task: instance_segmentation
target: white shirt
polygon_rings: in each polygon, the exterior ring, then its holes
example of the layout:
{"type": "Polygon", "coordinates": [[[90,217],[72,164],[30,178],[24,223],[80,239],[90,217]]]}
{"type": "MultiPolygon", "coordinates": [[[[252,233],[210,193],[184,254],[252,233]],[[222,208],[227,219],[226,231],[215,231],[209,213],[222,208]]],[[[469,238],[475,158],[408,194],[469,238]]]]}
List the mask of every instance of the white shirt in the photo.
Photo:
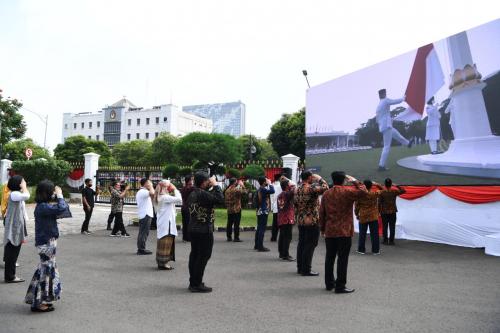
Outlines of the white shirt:
{"type": "Polygon", "coordinates": [[[428,117],[427,122],[427,127],[436,126],[440,126],[440,120],[441,116],[436,106],[432,105],[427,105],[426,108],[426,112],[428,117]]]}
{"type": "Polygon", "coordinates": [[[282,191],[279,181],[277,181],[273,183],[273,186],[275,190],[275,193],[270,195],[271,203],[271,209],[273,213],[278,213],[278,210],[277,199],[279,195],[282,191]]]}
{"type": "Polygon", "coordinates": [[[167,194],[163,194],[158,196],[157,216],[157,238],[160,239],[165,236],[170,235],[177,236],[176,217],[176,204],[181,205],[182,203],[182,197],[179,191],[175,188],[174,196],[167,194]]]}
{"type": "Polygon", "coordinates": [[[388,98],[385,98],[380,100],[376,110],[376,120],[379,126],[379,131],[381,133],[390,128],[392,128],[392,120],[390,112],[390,105],[393,105],[402,103],[404,99],[402,98],[393,100],[388,98]]]}
{"type": "Polygon", "coordinates": [[[139,219],[143,219],[147,216],[153,217],[154,215],[152,202],[149,191],[144,188],[142,188],[137,192],[136,197],[136,201],[138,209],[138,215],[139,219]]]}

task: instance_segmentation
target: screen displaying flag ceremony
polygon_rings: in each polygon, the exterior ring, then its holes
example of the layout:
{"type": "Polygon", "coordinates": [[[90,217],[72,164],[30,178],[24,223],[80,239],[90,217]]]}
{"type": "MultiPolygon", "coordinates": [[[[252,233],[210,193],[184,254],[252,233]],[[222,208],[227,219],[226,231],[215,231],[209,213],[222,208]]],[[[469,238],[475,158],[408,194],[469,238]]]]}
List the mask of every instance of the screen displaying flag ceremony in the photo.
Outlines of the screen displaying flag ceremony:
{"type": "Polygon", "coordinates": [[[315,169],[325,177],[331,168],[351,170],[352,176],[360,179],[367,178],[381,179],[391,177],[406,185],[500,185],[500,19],[420,47],[414,50],[364,69],[310,88],[306,96],[307,111],[306,116],[307,165],[315,169]]]}

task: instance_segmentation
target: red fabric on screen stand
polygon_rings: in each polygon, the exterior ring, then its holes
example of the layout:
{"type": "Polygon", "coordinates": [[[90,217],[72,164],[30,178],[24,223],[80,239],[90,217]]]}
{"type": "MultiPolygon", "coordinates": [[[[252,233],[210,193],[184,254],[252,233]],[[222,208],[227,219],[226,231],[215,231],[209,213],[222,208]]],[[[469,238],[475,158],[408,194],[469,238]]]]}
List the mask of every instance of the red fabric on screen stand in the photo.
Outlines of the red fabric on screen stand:
{"type": "Polygon", "coordinates": [[[434,186],[403,186],[403,187],[406,191],[406,193],[401,195],[400,197],[407,200],[412,200],[417,199],[426,195],[430,193],[436,189],[438,187],[434,186]]]}
{"type": "Polygon", "coordinates": [[[489,203],[493,202],[500,201],[500,186],[440,186],[438,188],[440,192],[452,198],[466,203],[475,204],[489,203]]]}

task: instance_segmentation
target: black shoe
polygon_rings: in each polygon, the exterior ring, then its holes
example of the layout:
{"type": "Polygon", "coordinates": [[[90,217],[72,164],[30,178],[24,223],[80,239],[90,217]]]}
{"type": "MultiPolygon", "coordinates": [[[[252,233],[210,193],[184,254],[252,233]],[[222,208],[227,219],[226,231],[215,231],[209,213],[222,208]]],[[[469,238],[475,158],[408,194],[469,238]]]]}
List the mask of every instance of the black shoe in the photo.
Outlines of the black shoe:
{"type": "Polygon", "coordinates": [[[232,238],[227,238],[227,242],[232,242],[232,238]]]}
{"type": "Polygon", "coordinates": [[[276,242],[278,240],[271,238],[270,241],[272,242],[276,242]]]}
{"type": "Polygon", "coordinates": [[[286,257],[282,259],[289,262],[293,262],[296,261],[293,257],[289,256],[286,257]]]}
{"type": "Polygon", "coordinates": [[[393,246],[395,246],[395,242],[393,241],[389,241],[388,245],[393,246]]]}
{"type": "Polygon", "coordinates": [[[147,250],[138,250],[137,253],[137,255],[151,255],[152,253],[151,251],[147,250]]]}
{"type": "Polygon", "coordinates": [[[340,294],[351,293],[355,291],[355,289],[352,289],[346,288],[345,287],[341,289],[335,289],[335,293],[338,294],[340,294]]]}
{"type": "Polygon", "coordinates": [[[32,307],[31,310],[33,312],[51,312],[55,310],[55,308],[51,306],[47,306],[47,308],[43,309],[36,307],[32,307]]]}
{"type": "Polygon", "coordinates": [[[263,247],[257,250],[259,252],[268,252],[271,250],[269,248],[263,247]]]}
{"type": "Polygon", "coordinates": [[[189,288],[188,288],[191,292],[202,293],[208,293],[212,292],[212,288],[210,287],[208,287],[203,284],[199,285],[201,286],[189,286],[189,288]]]}
{"type": "Polygon", "coordinates": [[[111,226],[112,225],[108,224],[106,230],[112,230],[111,226]]]}
{"type": "Polygon", "coordinates": [[[233,242],[244,242],[238,238],[239,239],[234,239],[233,242]]]}
{"type": "Polygon", "coordinates": [[[382,244],[385,245],[389,245],[388,241],[386,240],[384,240],[382,244]]]}
{"type": "Polygon", "coordinates": [[[327,286],[325,289],[325,290],[330,291],[332,291],[335,287],[335,285],[331,286],[327,286]]]}
{"type": "Polygon", "coordinates": [[[319,276],[319,273],[314,271],[310,271],[310,272],[300,274],[303,276],[319,276]]]}
{"type": "Polygon", "coordinates": [[[17,277],[13,278],[15,279],[9,280],[5,280],[5,283],[20,283],[25,282],[25,280],[21,278],[17,277]]]}

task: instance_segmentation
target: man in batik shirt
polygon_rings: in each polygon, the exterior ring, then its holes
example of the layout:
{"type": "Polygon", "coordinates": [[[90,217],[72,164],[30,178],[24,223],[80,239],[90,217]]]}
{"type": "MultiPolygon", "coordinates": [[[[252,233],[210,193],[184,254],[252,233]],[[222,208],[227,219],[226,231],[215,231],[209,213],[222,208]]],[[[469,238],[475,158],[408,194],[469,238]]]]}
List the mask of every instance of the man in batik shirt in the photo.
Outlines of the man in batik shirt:
{"type": "Polygon", "coordinates": [[[364,185],[357,181],[353,180],[354,188],[343,186],[346,176],[344,172],[338,171],[332,172],[333,187],[324,193],[322,198],[319,216],[321,233],[325,240],[326,247],[325,270],[325,281],[326,289],[330,291],[335,288],[335,293],[350,293],[355,290],[346,288],[347,270],[349,254],[354,233],[353,216],[353,208],[354,202],[366,195],[367,191],[364,185]],[[333,271],[336,257],[338,257],[337,266],[337,278],[335,281],[333,271]]]}
{"type": "Polygon", "coordinates": [[[231,178],[229,181],[229,187],[226,189],[224,194],[227,211],[227,226],[226,230],[227,236],[227,241],[241,242],[239,236],[239,232],[241,217],[241,203],[242,195],[247,192],[242,181],[239,181],[235,178],[231,178]],[[234,227],[234,241],[232,235],[233,225],[234,227]]]}
{"type": "Polygon", "coordinates": [[[396,215],[397,211],[396,201],[397,197],[402,194],[406,193],[405,189],[397,185],[393,187],[392,180],[388,177],[385,181],[385,187],[382,191],[380,195],[379,202],[379,209],[383,224],[383,233],[384,237],[383,242],[384,245],[395,245],[394,239],[395,237],[395,229],[397,216],[396,215]],[[389,238],[388,235],[388,227],[390,231],[389,238]]]}
{"type": "Polygon", "coordinates": [[[298,186],[295,196],[294,204],[295,204],[296,219],[299,231],[299,240],[297,248],[297,273],[306,276],[317,276],[320,274],[311,270],[311,266],[313,255],[319,239],[319,196],[323,194],[328,188],[327,182],[319,176],[309,171],[306,171],[301,174],[302,183],[298,186]]]}

